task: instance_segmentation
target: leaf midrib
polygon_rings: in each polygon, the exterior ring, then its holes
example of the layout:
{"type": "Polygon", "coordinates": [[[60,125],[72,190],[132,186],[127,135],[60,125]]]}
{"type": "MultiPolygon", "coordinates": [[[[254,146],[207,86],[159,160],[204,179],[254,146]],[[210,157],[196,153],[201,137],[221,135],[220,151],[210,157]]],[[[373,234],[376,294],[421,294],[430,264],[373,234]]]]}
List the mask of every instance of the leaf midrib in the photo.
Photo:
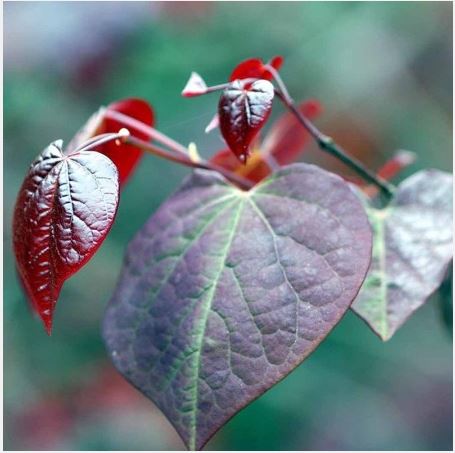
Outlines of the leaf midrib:
{"type": "Polygon", "coordinates": [[[245,203],[244,199],[240,199],[237,205],[237,209],[232,225],[230,234],[224,249],[218,272],[213,284],[210,289],[208,299],[203,307],[204,309],[200,325],[201,327],[201,333],[196,341],[198,342],[199,346],[196,351],[197,351],[196,364],[194,376],[195,383],[193,401],[193,422],[191,428],[189,443],[189,449],[193,451],[196,447],[197,421],[197,413],[199,386],[198,387],[201,362],[201,354],[208,318],[218,284],[224,269],[227,256],[232,245],[239,222],[245,203]]]}

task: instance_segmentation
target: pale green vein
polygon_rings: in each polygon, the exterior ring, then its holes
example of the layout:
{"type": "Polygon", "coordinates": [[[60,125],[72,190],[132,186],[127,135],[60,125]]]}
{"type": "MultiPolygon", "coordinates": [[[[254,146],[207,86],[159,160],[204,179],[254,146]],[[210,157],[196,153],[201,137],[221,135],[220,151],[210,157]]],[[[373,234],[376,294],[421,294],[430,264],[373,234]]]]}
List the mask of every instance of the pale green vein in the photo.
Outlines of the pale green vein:
{"type": "MultiPolygon", "coordinates": [[[[207,230],[215,221],[227,208],[231,207],[233,202],[227,202],[226,199],[231,197],[223,197],[226,204],[225,206],[215,212],[209,219],[200,229],[195,237],[191,240],[189,242],[180,255],[181,260],[176,260],[176,262],[164,277],[158,288],[149,297],[150,303],[145,306],[140,308],[142,311],[150,309],[150,307],[163,288],[172,276],[177,266],[190,250],[195,243],[200,239],[207,230]]],[[[177,327],[181,327],[180,326],[191,311],[194,304],[184,312],[181,317],[177,322],[177,327]]],[[[142,320],[139,316],[137,322],[130,328],[136,333],[142,320]]],[[[171,341],[170,339],[165,347],[165,348],[161,355],[166,351],[171,341]]],[[[149,368],[153,370],[153,365],[149,368]]],[[[196,298],[194,302],[198,302],[196,298]]],[[[180,360],[178,356],[176,360],[180,360]]],[[[139,310],[139,307],[135,308],[139,310]]],[[[175,368],[173,365],[172,368],[175,368]]],[[[178,370],[177,366],[176,370],[178,370]]]]}
{"type": "MultiPolygon", "coordinates": [[[[235,197],[237,195],[234,193],[226,195],[221,197],[217,197],[206,204],[203,204],[195,208],[190,211],[193,217],[197,212],[199,214],[204,211],[208,210],[208,209],[228,200],[235,197]]],[[[174,222],[170,222],[165,228],[160,231],[160,237],[170,229],[174,227],[174,222]]],[[[149,268],[151,264],[155,264],[156,260],[151,263],[147,261],[142,268],[142,273],[139,275],[143,275],[149,268]]],[[[189,212],[184,212],[179,214],[175,216],[178,218],[186,216],[189,212]]]]}
{"type": "MultiPolygon", "coordinates": [[[[189,239],[187,246],[182,249],[179,254],[174,256],[177,258],[181,258],[186,255],[186,254],[195,242],[197,242],[204,233],[207,228],[214,222],[221,212],[222,212],[230,205],[226,201],[233,197],[236,195],[228,195],[230,196],[225,196],[203,207],[207,208],[215,206],[223,202],[227,203],[224,207],[214,212],[212,216],[207,220],[205,224],[201,226],[199,230],[194,237],[189,239]]],[[[150,290],[150,295],[152,301],[159,293],[167,282],[168,282],[180,261],[181,260],[176,259],[174,265],[170,268],[157,288],[150,290]]],[[[148,310],[149,305],[143,308],[148,310]]],[[[149,266],[144,266],[149,270],[150,263],[149,266]]],[[[196,209],[197,212],[200,209],[196,209]]]]}
{"type": "Polygon", "coordinates": [[[230,234],[223,251],[222,256],[217,274],[212,286],[209,291],[207,301],[203,306],[202,318],[200,324],[199,335],[196,341],[199,346],[195,360],[196,364],[194,376],[195,383],[193,401],[193,422],[191,428],[189,443],[189,449],[193,451],[196,447],[197,414],[199,383],[199,373],[200,373],[202,350],[206,327],[211,307],[219,281],[223,272],[228,254],[233,242],[244,205],[244,198],[238,202],[237,210],[233,216],[232,226],[229,227],[230,234]]]}
{"type": "MultiPolygon", "coordinates": [[[[169,366],[172,371],[171,374],[158,383],[157,384],[158,387],[163,386],[160,391],[165,391],[172,381],[179,370],[182,362],[191,354],[196,351],[191,348],[191,350],[185,349],[175,358],[174,362],[169,366]]],[[[189,252],[191,248],[203,235],[210,225],[212,225],[226,209],[232,207],[232,203],[228,203],[225,207],[215,213],[215,214],[199,233],[198,235],[185,250],[185,251],[181,256],[182,259],[189,252]]],[[[177,332],[187,317],[192,313],[195,306],[199,299],[195,298],[193,303],[188,305],[178,320],[176,320],[175,329],[177,332]]],[[[161,352],[161,356],[165,354],[172,342],[172,337],[166,344],[161,352]]],[[[151,365],[148,370],[152,370],[158,362],[154,362],[156,363],[151,365]]],[[[176,267],[175,265],[171,273],[167,278],[168,281],[176,267]]],[[[208,290],[205,288],[204,292],[208,290]]],[[[212,285],[208,288],[211,289],[212,285]]]]}
{"type": "Polygon", "coordinates": [[[286,282],[288,286],[292,291],[295,297],[296,302],[295,305],[295,342],[298,338],[298,307],[300,299],[294,287],[289,280],[286,272],[281,262],[277,244],[276,241],[276,235],[270,223],[261,210],[253,200],[251,197],[249,200],[251,205],[257,214],[268,230],[272,238],[275,253],[278,264],[282,272],[286,282]]]}
{"type": "Polygon", "coordinates": [[[385,272],[386,260],[385,235],[385,219],[386,215],[385,211],[372,210],[368,210],[369,217],[374,219],[374,243],[375,253],[377,257],[379,270],[378,269],[379,277],[379,299],[381,306],[381,330],[384,338],[388,336],[387,309],[387,277],[385,272]]]}

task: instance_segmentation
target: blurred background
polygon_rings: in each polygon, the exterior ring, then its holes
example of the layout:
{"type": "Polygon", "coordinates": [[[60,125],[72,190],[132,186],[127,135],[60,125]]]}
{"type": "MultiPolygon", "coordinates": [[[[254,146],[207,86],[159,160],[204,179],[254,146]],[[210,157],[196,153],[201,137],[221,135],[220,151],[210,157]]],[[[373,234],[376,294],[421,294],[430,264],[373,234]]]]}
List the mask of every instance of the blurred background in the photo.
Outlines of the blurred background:
{"type": "MultiPolygon", "coordinates": [[[[4,449],[9,450],[180,450],[184,446],[168,422],[152,404],[122,379],[108,362],[100,334],[100,320],[116,282],[126,244],[160,204],[175,189],[188,170],[147,155],[125,189],[113,231],[90,263],[64,286],[56,313],[54,333],[50,339],[29,311],[15,275],[11,244],[11,216],[16,195],[30,162],[49,143],[58,138],[69,139],[98,107],[125,97],[140,96],[151,102],[157,112],[157,128],[185,144],[195,140],[202,154],[209,156],[224,146],[217,131],[207,135],[203,131],[216,109],[217,95],[184,100],[179,95],[192,69],[201,73],[209,84],[222,83],[240,60],[254,56],[268,59],[278,53],[286,58],[281,73],[295,99],[316,98],[324,104],[324,112],[315,123],[375,170],[397,149],[413,150],[419,158],[400,178],[427,166],[449,171],[452,167],[452,3],[448,2],[257,2],[172,2],[4,2],[4,449]]],[[[441,293],[436,295],[387,343],[382,343],[352,312],[347,315],[309,359],[275,387],[231,420],[206,447],[213,450],[452,450],[452,337],[443,320],[441,293]]],[[[302,158],[338,172],[346,170],[310,146],[302,158]]],[[[277,103],[274,116],[282,110],[277,103]]]]}

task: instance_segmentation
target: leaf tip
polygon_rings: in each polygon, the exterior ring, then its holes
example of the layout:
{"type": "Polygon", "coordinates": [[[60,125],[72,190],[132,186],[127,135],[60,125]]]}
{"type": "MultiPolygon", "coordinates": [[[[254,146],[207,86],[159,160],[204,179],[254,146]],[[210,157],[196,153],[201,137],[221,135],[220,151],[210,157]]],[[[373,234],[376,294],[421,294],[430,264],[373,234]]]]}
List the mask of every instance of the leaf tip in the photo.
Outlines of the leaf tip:
{"type": "Polygon", "coordinates": [[[43,323],[44,327],[45,330],[48,336],[51,336],[52,332],[53,324],[53,314],[51,310],[47,309],[39,312],[39,315],[43,323]]]}

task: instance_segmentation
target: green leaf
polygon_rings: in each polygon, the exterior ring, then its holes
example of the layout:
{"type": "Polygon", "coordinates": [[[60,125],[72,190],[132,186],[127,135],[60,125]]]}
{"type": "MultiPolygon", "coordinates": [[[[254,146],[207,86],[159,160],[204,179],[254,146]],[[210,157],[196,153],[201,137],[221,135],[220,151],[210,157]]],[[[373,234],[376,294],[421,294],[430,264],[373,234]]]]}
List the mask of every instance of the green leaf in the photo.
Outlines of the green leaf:
{"type": "Polygon", "coordinates": [[[453,188],[452,175],[436,170],[424,170],[413,175],[401,183],[389,205],[383,209],[376,209],[363,197],[369,219],[373,229],[373,258],[369,272],[360,292],[351,309],[365,320],[376,334],[384,341],[388,340],[416,309],[423,305],[432,293],[440,286],[453,255],[452,242],[452,194],[453,188]]]}
{"type": "Polygon", "coordinates": [[[214,172],[197,171],[183,185],[151,218],[129,246],[122,275],[105,317],[103,333],[111,358],[120,372],[163,411],[179,433],[189,449],[201,448],[214,433],[233,415],[284,377],[308,356],[334,327],[351,305],[365,277],[371,258],[371,230],[361,202],[341,178],[312,165],[296,164],[279,171],[249,192],[239,191],[214,172]]]}

